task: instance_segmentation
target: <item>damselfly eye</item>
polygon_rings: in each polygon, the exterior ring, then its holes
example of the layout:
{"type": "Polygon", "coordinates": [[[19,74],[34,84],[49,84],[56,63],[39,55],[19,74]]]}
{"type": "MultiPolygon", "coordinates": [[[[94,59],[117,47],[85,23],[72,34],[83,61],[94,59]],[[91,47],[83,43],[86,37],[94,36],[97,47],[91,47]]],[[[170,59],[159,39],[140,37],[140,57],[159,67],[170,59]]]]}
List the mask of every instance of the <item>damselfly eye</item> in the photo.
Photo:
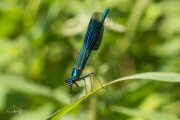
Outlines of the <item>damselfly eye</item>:
{"type": "Polygon", "coordinates": [[[67,78],[66,81],[66,82],[69,86],[72,85],[72,79],[71,78],[67,78]]]}

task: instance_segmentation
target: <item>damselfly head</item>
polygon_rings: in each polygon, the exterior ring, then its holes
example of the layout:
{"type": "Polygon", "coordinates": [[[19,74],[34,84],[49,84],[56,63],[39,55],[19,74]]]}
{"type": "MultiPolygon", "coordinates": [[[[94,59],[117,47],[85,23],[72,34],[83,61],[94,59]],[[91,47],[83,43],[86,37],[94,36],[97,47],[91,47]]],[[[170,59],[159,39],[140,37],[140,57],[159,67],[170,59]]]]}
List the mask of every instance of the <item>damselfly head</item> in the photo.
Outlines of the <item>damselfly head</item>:
{"type": "Polygon", "coordinates": [[[66,81],[66,82],[70,87],[73,83],[73,78],[67,78],[66,81]]]}

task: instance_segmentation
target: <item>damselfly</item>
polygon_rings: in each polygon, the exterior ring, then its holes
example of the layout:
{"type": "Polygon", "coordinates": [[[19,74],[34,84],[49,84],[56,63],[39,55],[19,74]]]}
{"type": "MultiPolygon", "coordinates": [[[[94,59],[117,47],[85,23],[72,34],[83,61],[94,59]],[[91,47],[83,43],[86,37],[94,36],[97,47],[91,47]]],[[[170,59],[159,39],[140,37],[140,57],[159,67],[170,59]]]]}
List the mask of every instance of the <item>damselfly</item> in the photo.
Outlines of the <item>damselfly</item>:
{"type": "MultiPolygon", "coordinates": [[[[88,74],[82,77],[80,77],[81,74],[83,70],[84,69],[87,62],[92,56],[92,54],[91,53],[98,50],[101,44],[103,36],[104,26],[104,21],[110,9],[111,8],[106,8],[103,14],[100,12],[95,12],[92,16],[89,23],[84,40],[83,44],[78,55],[75,65],[74,69],[73,67],[71,78],[67,78],[66,81],[66,82],[70,87],[70,97],[71,99],[72,89],[72,85],[75,84],[77,88],[77,93],[78,93],[79,84],[78,86],[77,81],[79,81],[84,80],[85,84],[85,88],[86,88],[86,84],[85,79],[86,77],[90,77],[90,82],[91,80],[91,75],[94,75],[98,81],[101,85],[103,87],[101,83],[95,74],[93,73],[88,74]]],[[[92,90],[92,82],[91,84],[91,92],[92,90]]],[[[86,95],[87,93],[87,88],[86,90],[86,95]]],[[[78,95],[77,94],[77,99],[78,99],[78,95]]]]}

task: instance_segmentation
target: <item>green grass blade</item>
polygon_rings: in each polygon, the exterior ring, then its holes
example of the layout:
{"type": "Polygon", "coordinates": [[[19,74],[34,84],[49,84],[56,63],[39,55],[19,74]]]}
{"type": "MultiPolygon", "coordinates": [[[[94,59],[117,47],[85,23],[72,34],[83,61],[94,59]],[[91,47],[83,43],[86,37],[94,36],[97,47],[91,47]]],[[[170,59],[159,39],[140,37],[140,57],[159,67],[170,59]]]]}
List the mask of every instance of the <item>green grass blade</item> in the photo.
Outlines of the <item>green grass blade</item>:
{"type": "Polygon", "coordinates": [[[121,78],[118,79],[104,85],[106,86],[110,84],[112,84],[120,81],[132,79],[146,79],[159,81],[168,82],[180,82],[180,75],[179,73],[165,72],[150,72],[146,73],[142,73],[129,76],[121,78]]]}
{"type": "Polygon", "coordinates": [[[14,91],[21,92],[21,93],[25,93],[27,95],[33,95],[44,96],[50,98],[52,97],[51,92],[52,94],[52,90],[49,88],[35,83],[22,77],[18,76],[11,75],[7,74],[1,74],[0,77],[0,84],[7,86],[8,88],[14,91]]]}
{"type": "MultiPolygon", "coordinates": [[[[147,72],[149,73],[145,73],[137,74],[121,78],[118,79],[108,83],[102,86],[104,86],[104,87],[109,85],[112,84],[113,84],[120,81],[134,79],[144,79],[153,80],[167,82],[180,82],[180,74],[176,73],[164,72],[147,72]]],[[[56,120],[58,119],[63,115],[75,107],[85,99],[91,95],[95,93],[101,89],[103,88],[101,87],[97,89],[92,92],[88,93],[88,94],[77,101],[76,102],[69,105],[59,110],[53,114],[47,119],[49,120],[56,120]]]]}

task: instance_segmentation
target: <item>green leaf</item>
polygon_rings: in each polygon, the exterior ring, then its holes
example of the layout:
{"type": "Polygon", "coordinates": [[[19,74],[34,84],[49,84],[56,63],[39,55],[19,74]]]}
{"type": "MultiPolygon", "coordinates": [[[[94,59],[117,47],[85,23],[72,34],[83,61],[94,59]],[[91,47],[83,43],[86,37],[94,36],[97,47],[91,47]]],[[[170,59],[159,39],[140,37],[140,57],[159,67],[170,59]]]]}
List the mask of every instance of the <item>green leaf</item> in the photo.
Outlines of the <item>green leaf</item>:
{"type": "MultiPolygon", "coordinates": [[[[145,73],[137,74],[121,78],[118,79],[108,83],[102,86],[104,86],[104,87],[117,82],[125,80],[136,79],[146,79],[159,81],[168,82],[180,82],[180,74],[176,73],[164,72],[165,73],[161,72],[147,72],[149,73],[145,73]]],[[[95,93],[101,89],[103,88],[101,87],[89,93],[85,96],[80,99],[74,103],[71,104],[59,110],[53,114],[47,119],[49,120],[56,120],[58,119],[63,115],[75,107],[85,99],[91,95],[95,93]]]]}
{"type": "Polygon", "coordinates": [[[37,95],[44,96],[50,98],[51,96],[51,92],[53,91],[49,88],[35,83],[22,77],[18,76],[11,75],[7,74],[1,74],[0,77],[0,84],[2,84],[6,86],[12,90],[19,92],[24,93],[28,95],[37,95]]]}
{"type": "Polygon", "coordinates": [[[62,91],[58,89],[56,90],[57,89],[52,90],[52,89],[46,86],[41,85],[29,80],[24,78],[24,77],[12,75],[6,74],[1,74],[0,77],[0,84],[5,86],[9,88],[7,89],[11,89],[10,90],[25,94],[25,95],[36,96],[42,97],[46,99],[48,98],[48,100],[52,101],[58,104],[60,103],[65,104],[67,104],[68,95],[65,95],[62,91]],[[62,99],[63,98],[65,99],[62,99]]]}

